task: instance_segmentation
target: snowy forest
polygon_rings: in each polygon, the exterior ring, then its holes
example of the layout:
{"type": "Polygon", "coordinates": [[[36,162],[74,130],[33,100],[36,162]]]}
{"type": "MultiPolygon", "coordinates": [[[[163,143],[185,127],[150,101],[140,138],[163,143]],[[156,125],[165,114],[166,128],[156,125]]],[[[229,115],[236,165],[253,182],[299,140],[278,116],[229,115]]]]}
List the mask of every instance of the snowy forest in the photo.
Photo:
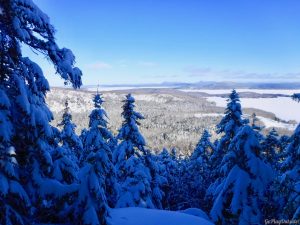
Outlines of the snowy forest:
{"type": "MultiPolygon", "coordinates": [[[[164,149],[156,155],[146,145],[146,141],[139,129],[144,116],[135,110],[135,100],[133,95],[129,94],[124,97],[122,117],[123,121],[116,137],[108,128],[108,116],[102,105],[104,100],[100,92],[94,95],[94,107],[89,116],[89,126],[84,129],[79,137],[75,132],[75,127],[67,100],[65,104],[65,110],[58,129],[50,124],[54,117],[45,102],[45,97],[50,87],[40,67],[30,59],[22,56],[22,46],[26,45],[35,51],[45,56],[53,65],[58,75],[75,89],[80,88],[82,71],[74,66],[75,58],[70,49],[58,47],[55,38],[55,31],[48,18],[31,0],[0,0],[0,162],[0,224],[6,225],[37,224],[60,224],[109,225],[112,209],[133,207],[175,211],[197,208],[207,215],[207,219],[218,225],[235,225],[264,224],[266,220],[274,219],[300,223],[300,124],[291,136],[279,136],[274,128],[266,137],[260,132],[261,128],[254,121],[244,120],[238,94],[234,89],[228,98],[228,103],[222,119],[216,128],[221,138],[212,143],[208,131],[199,134],[199,142],[191,155],[186,157],[177,156],[176,149],[164,149]]],[[[300,100],[300,93],[292,96],[295,100],[300,100]]],[[[144,225],[142,221],[137,225],[144,225]]]]}

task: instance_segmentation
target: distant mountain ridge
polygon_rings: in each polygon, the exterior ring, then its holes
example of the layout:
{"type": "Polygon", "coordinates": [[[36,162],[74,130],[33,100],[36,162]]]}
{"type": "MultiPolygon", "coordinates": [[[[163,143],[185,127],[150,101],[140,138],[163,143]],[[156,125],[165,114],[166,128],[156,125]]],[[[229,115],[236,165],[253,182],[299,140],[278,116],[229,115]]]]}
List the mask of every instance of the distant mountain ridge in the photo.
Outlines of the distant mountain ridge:
{"type": "MultiPolygon", "coordinates": [[[[142,88],[140,87],[147,88],[159,88],[166,87],[178,89],[186,88],[187,89],[231,89],[235,88],[235,89],[239,88],[248,89],[300,89],[300,82],[298,83],[292,82],[294,83],[288,82],[283,83],[251,82],[246,83],[244,82],[227,82],[201,81],[196,83],[178,82],[167,82],[157,83],[135,84],[117,84],[99,85],[99,88],[119,87],[142,88]]],[[[85,85],[81,88],[84,89],[97,88],[98,85],[85,85]]]]}

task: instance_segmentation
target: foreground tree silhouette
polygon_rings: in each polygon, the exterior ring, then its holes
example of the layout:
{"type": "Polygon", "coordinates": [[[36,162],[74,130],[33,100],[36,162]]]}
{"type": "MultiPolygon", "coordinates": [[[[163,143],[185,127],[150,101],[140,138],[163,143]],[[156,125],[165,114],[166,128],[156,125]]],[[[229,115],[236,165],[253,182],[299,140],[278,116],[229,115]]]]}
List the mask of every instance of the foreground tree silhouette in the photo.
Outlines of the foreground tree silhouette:
{"type": "MultiPolygon", "coordinates": [[[[5,105],[7,108],[5,115],[12,115],[5,124],[10,124],[8,136],[4,139],[2,138],[0,145],[7,149],[7,145],[14,146],[19,167],[14,167],[22,178],[21,184],[27,192],[30,197],[33,210],[39,221],[45,220],[48,222],[59,220],[57,211],[62,209],[56,205],[56,200],[61,199],[68,193],[72,192],[76,189],[74,185],[65,185],[52,178],[52,158],[50,153],[57,147],[53,141],[54,136],[53,130],[49,124],[53,117],[45,102],[45,96],[47,91],[49,91],[49,85],[38,65],[26,57],[22,56],[20,44],[26,45],[47,57],[54,66],[58,74],[64,79],[66,83],[71,83],[75,89],[81,87],[81,71],[77,68],[73,66],[75,58],[71,51],[65,48],[59,48],[55,42],[54,29],[50,23],[48,17],[30,0],[25,1],[21,0],[0,0],[0,7],[1,9],[0,18],[0,88],[3,96],[6,100],[5,105]],[[40,212],[40,208],[47,208],[47,214],[55,214],[55,216],[47,216],[40,212]]],[[[20,217],[17,223],[8,220],[7,223],[20,224],[24,223],[25,219],[20,217]]],[[[7,193],[8,197],[13,204],[13,193],[7,193]]],[[[6,215],[5,208],[0,208],[0,215],[6,215]]],[[[8,164],[11,158],[6,157],[4,162],[8,164]]],[[[22,205],[27,205],[24,197],[22,205]]],[[[10,205],[7,201],[3,204],[10,205]]],[[[25,210],[17,211],[21,213],[25,210]]]]}

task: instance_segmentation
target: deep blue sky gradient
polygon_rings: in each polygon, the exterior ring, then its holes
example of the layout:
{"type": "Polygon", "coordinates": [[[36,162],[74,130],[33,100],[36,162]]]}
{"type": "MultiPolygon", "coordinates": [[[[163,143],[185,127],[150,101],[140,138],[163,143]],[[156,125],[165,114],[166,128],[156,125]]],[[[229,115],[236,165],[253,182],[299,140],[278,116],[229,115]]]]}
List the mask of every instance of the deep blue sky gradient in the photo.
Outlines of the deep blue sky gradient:
{"type": "MultiPolygon", "coordinates": [[[[77,65],[81,68],[84,74],[83,80],[85,84],[146,83],[169,81],[176,81],[193,82],[205,80],[261,81],[275,82],[286,81],[300,81],[300,0],[164,0],[35,0],[34,2],[48,15],[57,32],[57,40],[60,46],[71,48],[76,56],[77,65]]],[[[26,49],[25,52],[39,62],[52,85],[64,84],[54,72],[49,63],[44,60],[42,56],[38,57],[26,49]]]]}

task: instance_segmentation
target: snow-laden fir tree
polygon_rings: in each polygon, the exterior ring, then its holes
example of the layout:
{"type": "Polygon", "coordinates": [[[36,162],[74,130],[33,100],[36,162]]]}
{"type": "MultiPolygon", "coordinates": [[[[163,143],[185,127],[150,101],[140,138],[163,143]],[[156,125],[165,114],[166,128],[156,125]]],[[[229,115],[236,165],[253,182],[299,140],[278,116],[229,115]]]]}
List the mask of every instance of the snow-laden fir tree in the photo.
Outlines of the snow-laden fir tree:
{"type": "Polygon", "coordinates": [[[65,107],[61,122],[57,125],[62,127],[62,129],[60,137],[62,143],[62,147],[63,147],[68,150],[69,150],[69,155],[70,159],[77,163],[78,163],[79,157],[81,156],[83,149],[82,141],[81,140],[75,132],[76,125],[72,122],[72,116],[70,112],[70,109],[68,105],[68,100],[66,100],[65,103],[65,107]]]}
{"type": "Polygon", "coordinates": [[[149,150],[146,150],[146,153],[143,157],[144,164],[149,171],[150,172],[151,180],[150,184],[152,192],[152,201],[156,209],[161,209],[163,208],[162,201],[165,195],[163,189],[167,184],[167,179],[163,175],[164,172],[162,163],[159,161],[157,156],[152,154],[149,150]]]}
{"type": "Polygon", "coordinates": [[[160,154],[158,155],[158,159],[160,163],[162,166],[162,176],[166,178],[167,180],[167,185],[163,186],[162,190],[165,194],[163,197],[162,201],[162,205],[163,209],[168,209],[168,210],[176,208],[176,199],[175,197],[177,180],[178,178],[178,162],[175,160],[173,158],[170,154],[167,149],[164,148],[160,154]]]}
{"type": "Polygon", "coordinates": [[[239,129],[245,122],[242,118],[242,111],[239,96],[238,94],[234,89],[229,96],[229,98],[227,101],[227,106],[225,110],[225,114],[221,121],[217,125],[217,133],[219,134],[223,133],[224,134],[220,140],[216,149],[213,153],[212,158],[212,159],[217,166],[226,152],[230,143],[230,142],[236,134],[239,129]]]}
{"type": "Polygon", "coordinates": [[[210,163],[213,169],[211,172],[211,178],[212,182],[207,191],[206,196],[206,202],[212,202],[215,197],[213,194],[216,188],[220,183],[224,177],[220,170],[220,166],[223,159],[228,150],[230,144],[234,137],[237,133],[240,128],[246,123],[242,118],[242,110],[238,93],[234,89],[229,96],[228,102],[225,111],[225,115],[217,126],[217,133],[223,133],[223,135],[219,141],[212,154],[210,158],[210,163]]]}
{"type": "Polygon", "coordinates": [[[189,188],[190,179],[190,175],[188,172],[189,168],[188,167],[188,158],[186,158],[182,155],[180,155],[177,160],[177,164],[178,168],[177,173],[177,177],[175,185],[173,188],[175,189],[174,192],[174,199],[176,199],[176,204],[173,204],[173,209],[176,210],[181,210],[193,207],[191,203],[191,194],[189,188]]]}
{"type": "Polygon", "coordinates": [[[69,149],[65,147],[61,147],[57,146],[51,153],[52,158],[53,162],[53,168],[52,177],[61,182],[61,183],[72,184],[72,183],[77,182],[78,179],[77,174],[79,170],[78,163],[77,165],[77,161],[74,160],[74,157],[70,157],[70,149],[69,149]]]}
{"type": "Polygon", "coordinates": [[[11,145],[11,140],[13,133],[13,128],[12,123],[10,117],[11,117],[9,109],[10,107],[10,103],[8,98],[6,94],[0,88],[0,224],[8,224],[12,225],[14,224],[18,225],[27,223],[27,219],[30,215],[30,206],[31,204],[28,196],[25,191],[20,182],[19,169],[18,164],[15,158],[15,149],[11,145]]]}
{"type": "Polygon", "coordinates": [[[73,207],[74,207],[73,214],[74,219],[73,224],[92,225],[108,225],[109,211],[110,210],[107,202],[106,195],[105,191],[106,187],[105,183],[106,175],[109,170],[107,167],[107,162],[110,160],[104,150],[99,150],[90,152],[86,159],[85,163],[80,170],[79,175],[79,180],[80,182],[77,200],[73,207]]]}
{"type": "Polygon", "coordinates": [[[189,185],[189,190],[190,196],[191,206],[204,209],[205,206],[204,201],[205,192],[210,184],[210,178],[211,170],[210,163],[209,159],[211,154],[214,150],[214,145],[209,141],[211,136],[207,130],[204,131],[192,154],[188,163],[189,185]]]}
{"type": "Polygon", "coordinates": [[[145,147],[146,143],[144,138],[140,132],[138,128],[140,124],[139,120],[144,119],[142,115],[134,110],[135,104],[134,106],[135,101],[134,97],[130,94],[126,95],[126,99],[122,101],[123,103],[123,110],[122,115],[124,120],[117,136],[119,143],[113,154],[113,160],[115,164],[118,177],[120,181],[124,181],[126,178],[126,170],[124,170],[125,165],[127,160],[132,156],[137,155],[139,158],[145,151],[145,147]]]}
{"type": "Polygon", "coordinates": [[[124,170],[126,170],[126,178],[121,184],[121,191],[116,206],[117,208],[130,207],[154,208],[154,205],[152,201],[151,177],[149,170],[145,167],[140,158],[134,155],[127,159],[125,165],[124,170]]]}
{"type": "Polygon", "coordinates": [[[262,142],[262,154],[266,162],[270,163],[273,167],[277,169],[279,165],[277,164],[279,164],[278,159],[279,161],[279,154],[278,152],[280,147],[279,136],[277,132],[273,127],[272,129],[266,137],[262,142]]]}
{"type": "Polygon", "coordinates": [[[11,145],[15,148],[17,161],[19,164],[20,170],[21,184],[27,192],[31,200],[35,215],[39,215],[40,220],[46,220],[51,223],[56,217],[50,215],[55,212],[58,216],[58,208],[55,200],[62,199],[67,193],[74,192],[76,186],[72,185],[64,185],[60,182],[52,178],[53,167],[51,153],[55,148],[50,141],[53,135],[53,130],[49,124],[53,117],[45,102],[45,97],[46,93],[49,89],[49,85],[42,72],[39,66],[28,58],[22,56],[21,47],[21,43],[42,54],[48,58],[53,64],[57,72],[66,82],[70,82],[75,89],[81,86],[81,71],[73,65],[75,61],[75,57],[69,49],[58,47],[55,41],[53,26],[50,24],[49,19],[31,0],[0,0],[0,6],[1,10],[0,17],[0,81],[1,89],[9,101],[6,103],[10,105],[8,112],[11,116],[11,126],[13,130],[11,141],[11,145]],[[40,207],[49,207],[48,212],[49,216],[43,216],[40,212],[40,207]]]}
{"type": "Polygon", "coordinates": [[[298,125],[294,133],[291,138],[291,143],[287,147],[286,154],[287,152],[287,157],[282,164],[282,170],[283,174],[281,178],[281,185],[285,187],[286,192],[285,193],[287,197],[286,203],[283,212],[283,218],[287,219],[291,219],[291,218],[299,220],[300,218],[300,125],[298,125]]]}
{"type": "Polygon", "coordinates": [[[261,133],[261,132],[264,128],[263,126],[259,126],[258,124],[259,120],[254,112],[251,116],[251,128],[256,132],[258,139],[261,142],[262,141],[264,137],[261,133]]]}
{"type": "Polygon", "coordinates": [[[140,124],[139,120],[144,119],[142,115],[134,110],[135,104],[134,106],[135,101],[134,97],[129,93],[123,101],[124,102],[122,115],[124,120],[117,136],[119,143],[113,154],[113,158],[115,165],[118,179],[120,183],[120,194],[117,205],[118,207],[135,206],[152,208],[154,207],[151,196],[152,193],[151,188],[151,176],[148,168],[146,168],[142,161],[142,155],[146,154],[145,146],[146,144],[144,139],[138,128],[140,124]],[[139,201],[138,198],[142,198],[139,201]]]}
{"type": "Polygon", "coordinates": [[[286,135],[282,135],[282,137],[281,135],[278,141],[279,141],[279,152],[281,156],[281,157],[285,157],[285,151],[287,147],[291,141],[291,140],[290,136],[286,135]]]}
{"type": "Polygon", "coordinates": [[[103,100],[101,94],[97,93],[93,98],[94,106],[95,107],[92,111],[89,117],[89,129],[85,132],[83,142],[84,148],[83,153],[81,156],[80,162],[82,166],[85,164],[87,156],[92,152],[102,152],[108,156],[104,158],[108,160],[101,162],[106,164],[102,166],[106,168],[102,173],[105,178],[105,192],[110,207],[114,207],[117,199],[118,192],[118,188],[115,170],[114,166],[112,162],[112,153],[111,144],[114,140],[112,133],[108,129],[107,125],[108,123],[107,118],[108,118],[106,113],[102,106],[103,100]]]}
{"type": "Polygon", "coordinates": [[[264,162],[260,155],[261,147],[255,134],[255,132],[247,125],[242,127],[230,144],[229,149],[222,162],[222,169],[226,177],[215,190],[216,198],[210,213],[212,220],[218,225],[237,224],[241,225],[258,224],[262,224],[265,222],[259,206],[260,203],[264,197],[264,193],[268,184],[273,180],[274,173],[270,165],[264,162]]]}
{"type": "Polygon", "coordinates": [[[107,114],[102,105],[104,101],[101,93],[97,92],[93,99],[94,104],[94,108],[89,116],[89,128],[88,130],[84,129],[82,132],[81,137],[84,147],[84,151],[81,157],[81,159],[82,163],[83,163],[88,154],[92,151],[94,145],[96,145],[95,140],[97,140],[98,136],[100,135],[103,142],[109,147],[109,151],[107,148],[107,153],[110,159],[112,159],[112,150],[110,146],[111,142],[115,142],[115,140],[111,132],[109,131],[108,126],[108,118],[107,114]]]}
{"type": "Polygon", "coordinates": [[[53,163],[52,170],[52,174],[51,176],[62,183],[67,184],[71,184],[75,182],[76,184],[77,180],[77,174],[79,169],[78,166],[78,161],[76,157],[68,146],[59,146],[59,142],[61,142],[61,133],[57,128],[53,127],[52,126],[52,131],[53,135],[48,140],[52,147],[53,145],[53,151],[51,151],[51,155],[53,163]]]}

